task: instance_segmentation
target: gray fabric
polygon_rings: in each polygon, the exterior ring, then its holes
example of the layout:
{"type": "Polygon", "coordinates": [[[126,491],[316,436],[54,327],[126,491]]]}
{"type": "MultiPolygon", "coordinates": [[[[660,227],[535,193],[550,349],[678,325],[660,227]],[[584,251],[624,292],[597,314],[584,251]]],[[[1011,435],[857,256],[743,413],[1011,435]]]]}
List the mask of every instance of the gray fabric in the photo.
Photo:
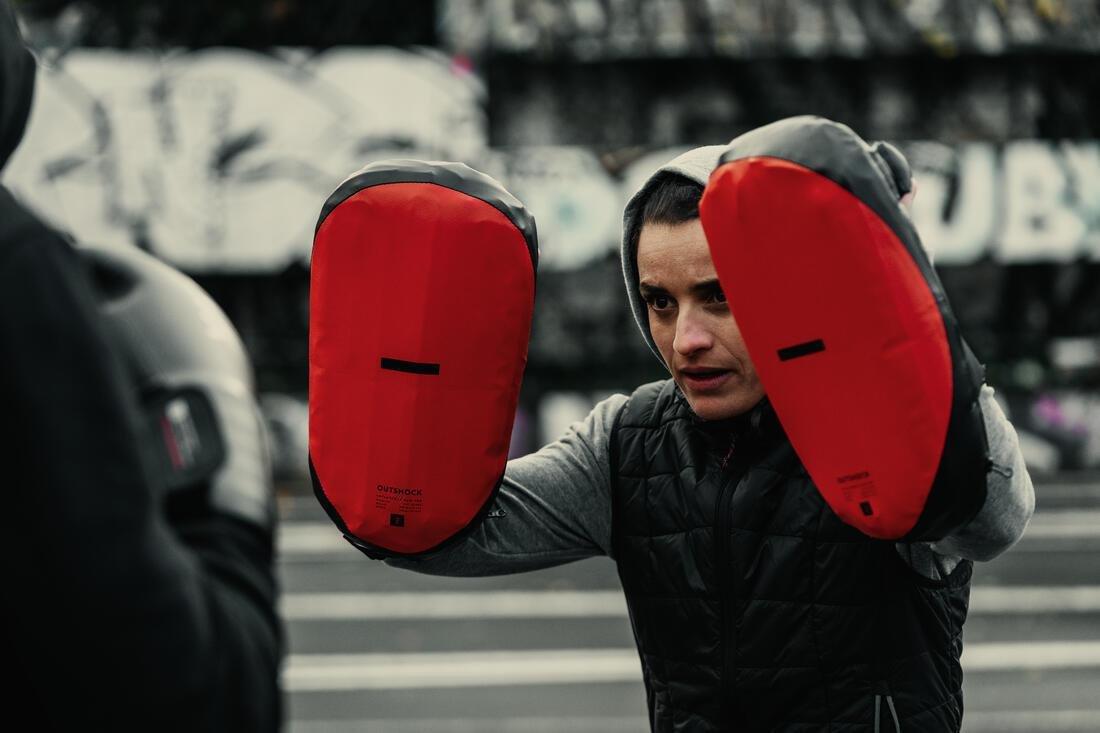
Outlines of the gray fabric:
{"type": "Polygon", "coordinates": [[[1019,447],[1018,436],[994,397],[994,390],[985,384],[979,397],[988,439],[992,466],[987,478],[987,498],[982,508],[972,521],[956,533],[933,544],[932,548],[943,556],[959,556],[974,560],[989,561],[1013,545],[1022,535],[1034,511],[1035,501],[1034,489],[1019,447]]]}
{"type": "Polygon", "coordinates": [[[641,227],[641,211],[646,200],[658,181],[668,175],[681,175],[705,186],[721,155],[728,149],[728,145],[713,145],[693,149],[675,158],[656,170],[643,186],[630,200],[624,210],[623,235],[621,246],[621,259],[625,285],[631,309],[642,336],[662,366],[667,367],[650,333],[647,308],[638,291],[638,273],[636,255],[636,246],[641,227]]]}
{"type": "Polygon", "coordinates": [[[389,564],[432,574],[455,576],[487,576],[529,571],[595,556],[611,556],[611,498],[609,440],[615,418],[626,401],[625,395],[614,395],[596,405],[584,421],[573,424],[562,437],[533,454],[509,461],[502,486],[486,519],[458,545],[418,560],[400,558],[386,559],[389,564]]]}
{"type": "MultiPolygon", "coordinates": [[[[609,438],[613,422],[626,401],[625,395],[615,395],[597,404],[584,421],[573,424],[563,437],[531,455],[509,461],[503,485],[486,520],[461,543],[442,552],[416,560],[390,558],[387,563],[425,573],[452,576],[487,576],[529,571],[595,556],[611,556],[611,499],[609,438]]],[[[1019,450],[1015,431],[997,404],[991,387],[982,388],[981,403],[995,465],[989,476],[988,499],[976,518],[957,533],[933,545],[898,545],[898,552],[921,574],[935,579],[952,570],[960,558],[991,560],[1019,540],[1034,508],[1034,492],[1019,450]],[[1005,476],[1003,466],[1012,466],[1012,477],[1005,476]]]]}

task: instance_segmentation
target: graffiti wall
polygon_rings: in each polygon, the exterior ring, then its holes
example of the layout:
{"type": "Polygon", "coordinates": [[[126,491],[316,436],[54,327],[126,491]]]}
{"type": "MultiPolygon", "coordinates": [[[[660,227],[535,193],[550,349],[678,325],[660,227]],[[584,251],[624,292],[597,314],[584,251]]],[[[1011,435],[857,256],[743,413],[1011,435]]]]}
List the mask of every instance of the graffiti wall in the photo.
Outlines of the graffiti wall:
{"type": "Polygon", "coordinates": [[[107,244],[139,244],[186,270],[266,272],[306,259],[319,205],[341,179],[372,159],[395,156],[464,159],[477,156],[485,147],[482,85],[468,70],[435,53],[382,49],[340,49],[314,56],[292,52],[274,57],[240,49],[214,49],[159,57],[118,51],[78,50],[42,65],[26,139],[5,172],[5,181],[35,207],[83,240],[107,244]]]}
{"type": "MultiPolygon", "coordinates": [[[[352,47],[315,54],[292,50],[273,56],[240,49],[213,49],[156,56],[135,52],[80,50],[44,62],[26,139],[5,172],[5,182],[23,198],[81,240],[106,245],[139,245],[190,272],[261,274],[308,262],[313,227],[321,202],[343,178],[371,160],[394,156],[465,161],[501,179],[537,215],[545,268],[569,271],[606,255],[617,247],[622,206],[644,176],[680,149],[602,156],[582,146],[531,146],[491,150],[487,136],[484,85],[466,63],[434,52],[352,47]]],[[[913,216],[940,264],[965,264],[987,257],[1006,263],[1100,260],[1100,142],[1017,142],[1003,144],[915,142],[904,146],[915,166],[920,187],[913,216]]]]}

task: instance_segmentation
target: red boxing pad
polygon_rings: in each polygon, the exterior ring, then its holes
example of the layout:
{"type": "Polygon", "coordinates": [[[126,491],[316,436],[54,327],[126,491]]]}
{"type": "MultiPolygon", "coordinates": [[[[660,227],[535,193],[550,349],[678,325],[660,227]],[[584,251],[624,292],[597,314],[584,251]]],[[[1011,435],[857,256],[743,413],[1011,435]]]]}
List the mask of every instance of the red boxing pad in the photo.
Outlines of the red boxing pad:
{"type": "Polygon", "coordinates": [[[961,340],[955,319],[912,225],[900,210],[888,171],[871,148],[846,127],[817,118],[794,118],[758,130],[732,142],[707,186],[699,209],[714,265],[759,377],[791,442],[827,503],[842,520],[871,536],[886,539],[937,539],[970,520],[984,501],[986,457],[984,426],[977,400],[982,371],[961,340]]]}
{"type": "Polygon", "coordinates": [[[534,220],[521,204],[494,180],[461,164],[398,160],[372,164],[345,181],[324,205],[315,235],[311,268],[309,357],[309,455],[315,494],[349,541],[372,557],[422,554],[455,538],[481,520],[502,480],[526,357],[533,311],[537,250],[534,220]]]}

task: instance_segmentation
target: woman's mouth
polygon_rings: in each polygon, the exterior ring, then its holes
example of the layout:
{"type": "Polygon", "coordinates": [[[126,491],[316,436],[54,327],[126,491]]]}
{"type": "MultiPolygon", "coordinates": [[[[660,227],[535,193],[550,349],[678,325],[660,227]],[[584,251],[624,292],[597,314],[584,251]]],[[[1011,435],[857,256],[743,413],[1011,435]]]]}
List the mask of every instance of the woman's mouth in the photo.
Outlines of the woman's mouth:
{"type": "Polygon", "coordinates": [[[680,371],[684,384],[694,392],[712,392],[721,388],[732,374],[732,370],[722,369],[692,368],[694,369],[680,371]]]}

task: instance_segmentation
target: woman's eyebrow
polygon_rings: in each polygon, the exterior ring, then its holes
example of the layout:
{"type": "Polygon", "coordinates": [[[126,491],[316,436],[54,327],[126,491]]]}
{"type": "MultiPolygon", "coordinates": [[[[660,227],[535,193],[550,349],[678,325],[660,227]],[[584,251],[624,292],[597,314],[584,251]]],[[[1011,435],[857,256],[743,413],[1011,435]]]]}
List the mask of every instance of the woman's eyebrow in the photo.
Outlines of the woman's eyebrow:
{"type": "Polygon", "coordinates": [[[701,281],[690,286],[689,290],[695,295],[708,294],[717,291],[721,291],[722,289],[720,281],[716,278],[712,278],[707,280],[701,281]]]}
{"type": "Polygon", "coordinates": [[[638,287],[640,294],[644,297],[659,294],[666,294],[667,292],[664,288],[646,283],[640,283],[638,287]]]}

